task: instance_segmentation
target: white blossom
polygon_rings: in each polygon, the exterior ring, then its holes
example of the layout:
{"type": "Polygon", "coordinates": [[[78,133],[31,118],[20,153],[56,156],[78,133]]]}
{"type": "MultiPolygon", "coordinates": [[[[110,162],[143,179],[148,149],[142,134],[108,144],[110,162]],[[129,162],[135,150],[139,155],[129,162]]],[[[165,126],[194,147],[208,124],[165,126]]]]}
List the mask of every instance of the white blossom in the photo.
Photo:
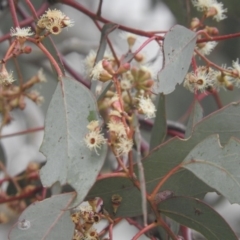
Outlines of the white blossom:
{"type": "Polygon", "coordinates": [[[122,136],[126,136],[126,131],[124,126],[122,122],[113,120],[109,120],[111,121],[108,124],[108,128],[110,132],[113,132],[117,134],[115,135],[122,136]]]}
{"type": "Polygon", "coordinates": [[[187,74],[184,81],[184,87],[185,87],[192,92],[199,90],[199,91],[203,92],[208,88],[214,86],[214,80],[212,76],[212,72],[210,75],[211,70],[207,69],[204,67],[199,67],[196,71],[196,73],[192,72],[187,74]]]}
{"type": "Polygon", "coordinates": [[[90,131],[85,137],[85,139],[84,139],[87,146],[90,150],[95,150],[96,154],[99,155],[98,153],[98,149],[100,149],[102,145],[106,143],[106,139],[104,138],[103,134],[100,133],[100,130],[93,130],[95,131],[90,131]]]}
{"type": "Polygon", "coordinates": [[[212,5],[212,9],[213,7],[217,13],[213,16],[213,20],[214,19],[218,22],[228,17],[223,13],[226,13],[227,11],[226,7],[224,10],[223,8],[223,4],[221,3],[215,2],[217,3],[213,3],[212,5]]]}
{"type": "Polygon", "coordinates": [[[142,111],[145,116],[146,119],[150,118],[154,118],[155,116],[156,108],[152,101],[149,97],[145,97],[142,95],[138,98],[137,98],[139,101],[139,107],[141,111],[142,111]]]}
{"type": "Polygon", "coordinates": [[[13,72],[8,73],[7,71],[4,71],[0,72],[0,84],[8,85],[13,83],[15,80],[13,76],[13,72]]]}
{"type": "Polygon", "coordinates": [[[87,128],[91,131],[93,131],[98,128],[99,128],[99,121],[97,120],[92,120],[94,121],[90,121],[88,125],[87,124],[87,128]]]}
{"type": "Polygon", "coordinates": [[[14,36],[18,38],[25,38],[33,35],[35,33],[31,32],[31,28],[30,27],[24,28],[16,27],[16,29],[13,28],[13,26],[10,30],[10,33],[11,37],[15,37],[14,36]]]}
{"type": "Polygon", "coordinates": [[[209,55],[215,47],[216,47],[217,43],[216,41],[211,41],[204,43],[204,44],[201,48],[199,44],[199,46],[197,46],[197,50],[198,50],[200,54],[205,55],[209,55]]]}
{"type": "Polygon", "coordinates": [[[223,9],[223,3],[216,2],[218,1],[216,0],[192,0],[193,5],[197,8],[198,11],[205,12],[206,14],[212,10],[215,11],[209,15],[212,16],[214,20],[218,21],[218,22],[226,18],[226,16],[227,15],[223,14],[227,12],[227,9],[223,9]]]}
{"type": "Polygon", "coordinates": [[[116,150],[117,156],[122,156],[120,155],[128,154],[131,150],[133,146],[133,142],[132,139],[124,138],[126,137],[122,137],[118,139],[120,140],[119,141],[117,145],[116,150]]]}
{"type": "Polygon", "coordinates": [[[127,90],[131,89],[132,85],[132,82],[128,79],[124,78],[126,79],[122,79],[120,83],[121,89],[123,90],[127,90]]]}

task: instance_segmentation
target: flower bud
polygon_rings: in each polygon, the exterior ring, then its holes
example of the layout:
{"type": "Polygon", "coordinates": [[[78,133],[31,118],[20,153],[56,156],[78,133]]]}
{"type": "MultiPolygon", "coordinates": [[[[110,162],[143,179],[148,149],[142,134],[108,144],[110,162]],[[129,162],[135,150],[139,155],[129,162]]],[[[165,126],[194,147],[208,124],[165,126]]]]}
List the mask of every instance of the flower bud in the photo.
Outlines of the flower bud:
{"type": "Polygon", "coordinates": [[[130,68],[130,64],[129,63],[125,63],[123,64],[118,68],[117,73],[118,74],[124,73],[128,71],[130,68]]]}
{"type": "Polygon", "coordinates": [[[141,53],[137,53],[134,57],[134,59],[138,62],[143,62],[145,59],[144,55],[141,53]]]}
{"type": "Polygon", "coordinates": [[[29,46],[25,46],[23,49],[23,53],[28,54],[32,52],[32,48],[29,46]]]}
{"type": "Polygon", "coordinates": [[[115,215],[122,201],[122,197],[120,195],[116,194],[112,195],[112,196],[111,200],[113,209],[113,212],[115,215]]]}
{"type": "Polygon", "coordinates": [[[111,62],[107,61],[109,60],[103,59],[102,62],[102,66],[109,74],[114,75],[115,74],[115,70],[114,70],[112,65],[111,62]]]}
{"type": "Polygon", "coordinates": [[[190,24],[190,26],[192,30],[198,28],[200,25],[200,20],[197,18],[193,18],[190,24]]]}

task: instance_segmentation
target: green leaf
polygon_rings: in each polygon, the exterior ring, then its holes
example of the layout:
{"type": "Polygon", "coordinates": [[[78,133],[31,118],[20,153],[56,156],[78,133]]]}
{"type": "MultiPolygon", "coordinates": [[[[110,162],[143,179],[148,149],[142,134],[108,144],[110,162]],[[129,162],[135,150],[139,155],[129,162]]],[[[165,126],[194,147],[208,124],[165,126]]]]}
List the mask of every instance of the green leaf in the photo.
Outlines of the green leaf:
{"type": "Polygon", "coordinates": [[[4,148],[0,142],[0,162],[5,165],[6,165],[6,156],[4,148]]]}
{"type": "Polygon", "coordinates": [[[239,120],[240,112],[240,107],[239,102],[235,103],[232,103],[209,115],[203,119],[205,121],[200,122],[195,126],[194,131],[195,136],[199,139],[198,142],[199,142],[208,136],[212,134],[219,134],[220,138],[220,142],[222,146],[226,144],[230,138],[231,137],[233,136],[240,139],[240,130],[239,132],[240,124],[239,120]]]}
{"type": "Polygon", "coordinates": [[[124,178],[118,177],[117,178],[105,179],[98,181],[93,187],[89,193],[87,197],[87,198],[100,197],[103,201],[103,205],[104,207],[112,217],[116,217],[121,216],[121,217],[136,216],[141,215],[142,211],[141,200],[141,194],[140,192],[133,184],[128,178],[124,178]],[[116,214],[113,213],[113,209],[111,201],[112,195],[114,195],[115,194],[119,194],[122,198],[122,200],[116,214]]]}
{"type": "Polygon", "coordinates": [[[98,156],[94,151],[90,151],[85,144],[84,138],[87,133],[88,118],[94,111],[97,118],[98,116],[96,103],[91,93],[87,88],[73,79],[67,78],[62,78],[57,87],[50,103],[45,122],[45,132],[43,142],[40,150],[47,158],[47,162],[40,172],[40,177],[43,185],[47,187],[52,186],[55,182],[59,181],[61,185],[69,183],[78,193],[76,203],[80,203],[84,198],[94,183],[98,174],[101,169],[105,159],[107,150],[107,146],[105,145],[100,148],[98,156]]]}
{"type": "Polygon", "coordinates": [[[99,46],[95,62],[95,64],[99,62],[101,59],[102,61],[106,48],[107,44],[107,40],[108,34],[109,34],[113,31],[118,27],[118,25],[114,23],[108,23],[104,25],[101,31],[101,37],[99,46]]]}
{"type": "Polygon", "coordinates": [[[61,239],[71,239],[73,235],[75,226],[71,220],[69,211],[65,211],[69,207],[75,196],[75,193],[65,193],[67,194],[56,195],[52,197],[39,202],[32,203],[27,209],[25,209],[22,213],[17,222],[12,229],[10,233],[10,240],[23,240],[42,239],[46,240],[61,239]]]}
{"type": "Polygon", "coordinates": [[[218,192],[224,196],[232,203],[236,203],[240,204],[240,167],[239,169],[240,161],[240,140],[232,138],[229,141],[222,149],[220,145],[218,135],[212,135],[197,145],[188,155],[185,159],[183,163],[188,163],[182,167],[189,170],[195,174],[199,178],[207,184],[218,191],[218,192]]]}
{"type": "MultiPolygon", "coordinates": [[[[165,214],[161,214],[162,219],[165,221],[175,235],[178,235],[179,231],[180,225],[179,223],[165,216],[163,215],[165,214]]],[[[169,236],[163,227],[157,227],[157,230],[161,238],[159,239],[164,240],[170,240],[173,238],[169,238],[169,236]]]]}
{"type": "Polygon", "coordinates": [[[198,101],[195,101],[194,106],[190,115],[186,129],[185,136],[185,138],[187,138],[191,136],[194,126],[203,118],[203,110],[201,106],[198,101]]]}
{"type": "Polygon", "coordinates": [[[151,150],[163,142],[167,132],[166,112],[165,103],[165,96],[162,94],[159,95],[158,104],[156,117],[155,119],[151,134],[150,145],[150,150],[151,150]]]}
{"type": "Polygon", "coordinates": [[[165,36],[163,47],[164,51],[164,65],[162,69],[158,74],[158,81],[157,88],[159,93],[169,94],[169,93],[173,92],[177,83],[181,84],[188,70],[191,60],[195,46],[197,37],[196,33],[180,25],[175,25],[165,36]]]}
{"type": "MultiPolygon", "coordinates": [[[[42,43],[49,52],[53,57],[58,64],[58,65],[60,68],[63,74],[65,74],[65,70],[62,62],[57,49],[55,46],[55,45],[51,37],[49,36],[45,38],[44,38],[42,42],[42,43]]],[[[52,69],[56,76],[58,76],[58,75],[54,67],[52,65],[52,69]]]]}
{"type": "Polygon", "coordinates": [[[200,200],[188,197],[173,197],[164,201],[159,204],[159,208],[160,212],[178,222],[182,225],[189,227],[199,232],[204,235],[206,239],[213,240],[221,240],[225,239],[230,240],[237,240],[238,238],[230,227],[227,223],[216,211],[206,204],[200,200]]]}
{"type": "MultiPolygon", "coordinates": [[[[118,25],[113,23],[108,23],[104,25],[101,31],[101,37],[98,50],[95,61],[94,65],[98,63],[99,61],[103,59],[107,44],[107,40],[108,34],[109,34],[113,31],[118,27],[118,25]]],[[[112,86],[109,83],[109,82],[104,83],[96,81],[92,81],[91,84],[91,91],[94,92],[96,88],[97,84],[102,84],[103,92],[104,95],[106,91],[105,90],[104,92],[105,88],[112,86]]],[[[100,100],[103,97],[102,94],[99,97],[100,100]]]]}
{"type": "MultiPolygon", "coordinates": [[[[239,118],[240,114],[240,105],[236,103],[233,103],[204,118],[201,122],[197,123],[190,139],[182,140],[176,137],[169,140],[153,150],[143,161],[143,165],[145,172],[145,176],[147,192],[150,193],[155,188],[157,183],[170,171],[175,167],[183,162],[193,148],[199,143],[209,136],[213,134],[219,133],[220,137],[224,143],[229,140],[229,137],[233,135],[240,138],[240,134],[239,130],[240,126],[239,118]]],[[[122,217],[142,215],[141,208],[140,193],[128,179],[122,178],[112,178],[98,181],[91,190],[90,195],[91,197],[98,196],[103,198],[105,207],[108,211],[112,212],[111,197],[114,194],[118,194],[122,196],[123,200],[117,212],[116,216],[124,216],[122,217]]],[[[174,192],[175,195],[179,195],[196,197],[202,199],[207,192],[213,192],[215,190],[197,177],[189,169],[182,168],[168,179],[163,185],[159,191],[169,190],[174,192]]],[[[137,169],[135,165],[134,171],[137,175],[137,169]]]]}

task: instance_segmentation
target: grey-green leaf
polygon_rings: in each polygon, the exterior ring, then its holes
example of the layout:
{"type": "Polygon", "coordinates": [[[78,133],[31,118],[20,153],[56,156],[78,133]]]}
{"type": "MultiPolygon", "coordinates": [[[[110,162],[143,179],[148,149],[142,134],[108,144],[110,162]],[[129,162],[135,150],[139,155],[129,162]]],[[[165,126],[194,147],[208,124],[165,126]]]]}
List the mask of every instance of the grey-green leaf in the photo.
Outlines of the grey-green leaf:
{"type": "Polygon", "coordinates": [[[181,84],[183,80],[189,68],[189,67],[195,46],[197,37],[196,33],[180,25],[175,25],[165,36],[163,47],[164,51],[164,64],[162,70],[158,74],[158,81],[157,88],[159,93],[169,94],[169,93],[173,92],[177,83],[181,84]]]}
{"type": "Polygon", "coordinates": [[[87,128],[89,116],[95,112],[95,116],[99,119],[97,111],[96,101],[89,90],[84,86],[73,79],[65,77],[59,82],[54,94],[50,103],[45,122],[45,132],[43,142],[40,150],[47,158],[47,162],[40,172],[40,177],[43,185],[49,187],[56,182],[59,181],[61,185],[69,183],[78,193],[76,201],[78,204],[82,201],[94,183],[98,174],[101,169],[104,162],[107,150],[106,144],[102,146],[97,155],[94,151],[90,151],[85,144],[84,138],[88,131],[87,128]]]}
{"type": "Polygon", "coordinates": [[[190,115],[186,129],[185,135],[185,139],[186,138],[190,137],[193,131],[194,126],[203,118],[203,110],[201,106],[198,101],[195,101],[194,106],[190,115]]]}
{"type": "MultiPolygon", "coordinates": [[[[108,34],[109,34],[113,31],[118,27],[118,25],[113,23],[108,23],[104,25],[101,31],[101,37],[98,50],[95,61],[94,65],[98,63],[99,61],[103,59],[107,44],[107,40],[108,34]]],[[[97,84],[101,84],[103,89],[104,95],[105,93],[105,89],[109,84],[108,82],[104,83],[95,81],[92,81],[91,84],[91,91],[94,92],[96,88],[97,84]]],[[[103,97],[102,94],[99,97],[100,100],[103,97]]]]}
{"type": "Polygon", "coordinates": [[[206,139],[198,144],[188,155],[183,162],[186,163],[183,167],[189,170],[195,174],[199,178],[207,184],[218,191],[218,192],[224,196],[232,203],[236,203],[240,204],[240,141],[232,137],[227,144],[223,148],[220,146],[219,139],[217,135],[211,135],[206,139]]]}
{"type": "Polygon", "coordinates": [[[164,94],[159,94],[158,104],[157,109],[156,117],[154,123],[151,134],[150,145],[150,150],[157,146],[163,142],[167,132],[166,112],[165,103],[165,98],[164,94]]]}
{"type": "Polygon", "coordinates": [[[227,223],[216,211],[206,204],[200,200],[188,197],[174,197],[164,201],[159,204],[159,208],[160,212],[178,222],[183,225],[191,228],[199,232],[204,235],[206,239],[211,240],[237,240],[238,238],[230,227],[227,223]]]}
{"type": "Polygon", "coordinates": [[[50,198],[44,200],[40,202],[36,202],[32,204],[26,209],[25,209],[12,229],[10,233],[10,240],[25,240],[40,239],[44,240],[63,239],[72,239],[75,227],[71,219],[69,211],[66,210],[71,204],[75,196],[75,193],[65,193],[67,194],[56,195],[50,198]]]}
{"type": "MultiPolygon", "coordinates": [[[[240,138],[240,131],[239,133],[240,124],[239,120],[240,114],[240,104],[234,103],[225,107],[206,117],[201,121],[195,125],[193,133],[190,139],[184,140],[174,138],[162,144],[151,152],[143,161],[143,166],[145,170],[145,176],[147,191],[149,193],[155,188],[157,183],[170,171],[184,160],[192,149],[199,143],[209,136],[218,133],[223,144],[228,141],[230,136],[234,136],[240,138]]],[[[104,205],[110,212],[112,208],[110,199],[113,194],[118,194],[123,197],[123,201],[117,212],[117,216],[136,216],[141,214],[141,208],[140,193],[128,179],[122,178],[111,178],[99,181],[92,187],[89,197],[98,196],[104,198],[104,205]]],[[[175,195],[179,195],[196,197],[202,199],[207,192],[216,191],[200,179],[187,169],[182,168],[168,179],[161,188],[160,191],[168,190],[173,191],[175,195]]],[[[137,170],[135,166],[135,171],[137,175],[137,170]]]]}

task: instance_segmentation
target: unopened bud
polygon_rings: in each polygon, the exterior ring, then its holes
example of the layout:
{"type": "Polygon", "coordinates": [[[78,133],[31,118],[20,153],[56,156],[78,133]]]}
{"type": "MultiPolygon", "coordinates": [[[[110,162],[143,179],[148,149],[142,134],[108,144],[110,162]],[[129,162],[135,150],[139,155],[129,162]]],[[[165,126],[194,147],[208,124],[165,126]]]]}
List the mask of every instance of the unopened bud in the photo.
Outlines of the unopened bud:
{"type": "Polygon", "coordinates": [[[232,91],[234,87],[232,83],[228,81],[226,81],[225,84],[226,89],[227,89],[231,91],[232,91]]]}
{"type": "Polygon", "coordinates": [[[109,74],[114,75],[115,74],[115,70],[114,70],[112,65],[111,62],[107,61],[109,60],[103,59],[102,61],[102,65],[103,67],[109,74]]]}
{"type": "Polygon", "coordinates": [[[215,7],[209,7],[207,13],[205,14],[206,18],[211,17],[212,17],[218,14],[218,13],[215,7]]]}
{"type": "Polygon", "coordinates": [[[138,69],[136,67],[132,67],[131,69],[131,73],[133,77],[135,80],[138,79],[138,69]]]}
{"type": "Polygon", "coordinates": [[[138,62],[143,62],[145,58],[143,54],[139,53],[137,53],[134,57],[134,59],[138,62]]]}
{"type": "Polygon", "coordinates": [[[24,97],[22,94],[19,99],[19,101],[18,105],[21,110],[25,109],[26,105],[25,100],[24,102],[24,97]]]}
{"type": "Polygon", "coordinates": [[[26,170],[27,173],[32,173],[30,172],[38,171],[40,167],[39,163],[34,162],[30,162],[27,167],[26,170]]]}
{"type": "Polygon", "coordinates": [[[23,49],[23,53],[28,54],[32,52],[32,48],[29,46],[25,46],[23,49]]]}
{"type": "Polygon", "coordinates": [[[130,34],[127,38],[128,46],[129,44],[129,49],[131,49],[135,43],[136,41],[136,35],[130,34]]]}
{"type": "Polygon", "coordinates": [[[206,26],[206,28],[205,28],[207,33],[210,35],[219,35],[219,30],[215,27],[210,27],[206,26]]]}
{"type": "Polygon", "coordinates": [[[193,18],[190,24],[191,29],[195,29],[199,27],[200,25],[200,20],[197,18],[193,18]]]}
{"type": "Polygon", "coordinates": [[[113,196],[112,194],[112,199],[111,200],[113,209],[113,213],[115,213],[115,215],[122,201],[122,197],[120,195],[116,194],[114,194],[113,196]]]}
{"type": "Polygon", "coordinates": [[[145,81],[143,85],[144,87],[149,89],[150,88],[153,86],[154,82],[152,79],[147,79],[149,80],[145,81]]]}
{"type": "Polygon", "coordinates": [[[123,64],[118,68],[117,73],[118,74],[124,73],[128,71],[130,68],[130,64],[129,63],[125,63],[123,64]]]}

